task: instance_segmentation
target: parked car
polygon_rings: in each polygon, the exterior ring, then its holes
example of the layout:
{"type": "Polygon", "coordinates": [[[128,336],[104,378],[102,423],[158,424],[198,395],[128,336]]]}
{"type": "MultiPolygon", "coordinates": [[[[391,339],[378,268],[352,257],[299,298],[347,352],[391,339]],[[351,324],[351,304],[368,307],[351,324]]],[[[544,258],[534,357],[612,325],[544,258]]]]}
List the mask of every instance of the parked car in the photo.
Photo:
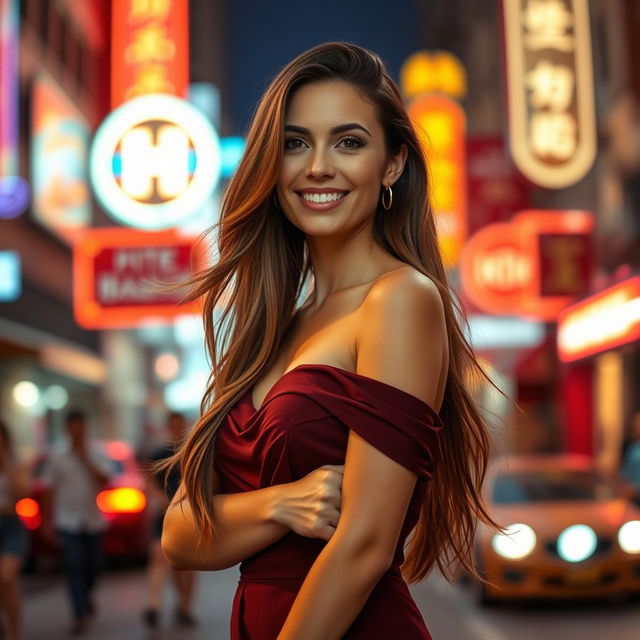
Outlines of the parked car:
{"type": "MultiPolygon", "coordinates": [[[[112,464],[112,476],[108,484],[98,495],[96,501],[108,523],[103,540],[105,555],[109,558],[144,560],[147,554],[149,537],[149,521],[144,490],[144,478],[129,444],[119,441],[99,442],[112,464]]],[[[27,567],[33,567],[48,564],[56,565],[60,555],[60,545],[44,537],[41,533],[41,502],[45,487],[41,478],[47,461],[46,454],[36,458],[33,469],[34,482],[31,496],[18,502],[15,510],[31,533],[30,547],[27,567]]]]}
{"type": "Polygon", "coordinates": [[[505,534],[497,534],[484,525],[479,527],[475,542],[475,554],[480,571],[492,584],[476,583],[482,603],[498,600],[540,598],[550,599],[640,593],[640,509],[631,500],[631,494],[620,478],[601,472],[590,458],[570,455],[513,456],[490,468],[484,490],[487,504],[492,517],[507,530],[505,534]]]}

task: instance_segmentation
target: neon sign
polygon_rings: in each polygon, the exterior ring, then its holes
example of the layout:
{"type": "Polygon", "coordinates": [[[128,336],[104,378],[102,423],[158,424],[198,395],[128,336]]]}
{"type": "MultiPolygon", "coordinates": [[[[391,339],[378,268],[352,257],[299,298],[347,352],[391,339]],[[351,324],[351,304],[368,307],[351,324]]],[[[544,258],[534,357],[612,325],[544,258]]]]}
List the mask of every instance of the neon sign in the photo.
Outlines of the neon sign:
{"type": "Polygon", "coordinates": [[[551,320],[578,296],[588,291],[592,262],[591,246],[592,216],[587,211],[524,211],[517,214],[511,222],[488,225],[472,236],[463,249],[460,271],[463,288],[470,300],[481,309],[490,313],[517,314],[527,317],[551,320]]]}
{"type": "Polygon", "coordinates": [[[465,97],[467,89],[466,73],[463,65],[454,55],[446,51],[418,51],[407,58],[401,69],[400,80],[403,94],[409,99],[425,93],[437,93],[449,96],[459,100],[465,97]]]}
{"type": "Polygon", "coordinates": [[[124,224],[150,230],[164,229],[183,222],[198,211],[209,198],[219,179],[221,164],[220,144],[214,128],[206,117],[186,101],[167,95],[146,95],[126,102],[105,119],[96,133],[91,151],[90,166],[91,180],[98,199],[109,214],[124,224]]]}
{"type": "Polygon", "coordinates": [[[28,183],[19,175],[18,110],[19,95],[18,62],[19,41],[18,4],[16,0],[0,0],[0,218],[13,218],[22,214],[28,208],[30,196],[28,183]]]}
{"type": "Polygon", "coordinates": [[[466,121],[464,113],[457,103],[445,96],[425,94],[413,101],[407,109],[416,128],[416,132],[430,160],[429,166],[433,199],[433,208],[440,246],[445,266],[452,267],[457,264],[467,232],[466,166],[465,153],[465,135],[466,121]]]}
{"type": "Polygon", "coordinates": [[[126,101],[147,94],[163,93],[186,98],[188,87],[188,0],[112,0],[112,44],[111,51],[112,97],[111,104],[114,109],[126,101]]]}
{"type": "Polygon", "coordinates": [[[569,362],[605,351],[640,339],[640,277],[634,277],[577,303],[566,309],[560,314],[558,321],[557,344],[560,361],[569,362]]]}
{"type": "Polygon", "coordinates": [[[547,188],[562,188],[580,181],[592,167],[596,153],[595,107],[588,2],[584,0],[503,0],[504,23],[506,42],[506,58],[510,148],[516,166],[532,182],[547,188]]]}
{"type": "Polygon", "coordinates": [[[34,80],[32,104],[32,150],[31,157],[33,188],[33,215],[38,222],[70,243],[78,231],[89,224],[91,216],[91,205],[87,171],[87,161],[89,142],[89,127],[71,101],[51,79],[42,73],[34,80]]]}
{"type": "Polygon", "coordinates": [[[21,294],[21,268],[19,254],[13,251],[0,251],[0,302],[8,302],[17,300],[21,294]]]}
{"type": "Polygon", "coordinates": [[[119,228],[104,228],[86,231],[74,247],[74,312],[77,322],[83,327],[93,329],[138,326],[150,318],[172,318],[178,315],[198,312],[197,303],[178,304],[181,292],[163,290],[164,285],[182,282],[189,278],[192,268],[203,267],[204,257],[201,251],[196,252],[196,238],[178,235],[174,230],[155,233],[119,228]]]}

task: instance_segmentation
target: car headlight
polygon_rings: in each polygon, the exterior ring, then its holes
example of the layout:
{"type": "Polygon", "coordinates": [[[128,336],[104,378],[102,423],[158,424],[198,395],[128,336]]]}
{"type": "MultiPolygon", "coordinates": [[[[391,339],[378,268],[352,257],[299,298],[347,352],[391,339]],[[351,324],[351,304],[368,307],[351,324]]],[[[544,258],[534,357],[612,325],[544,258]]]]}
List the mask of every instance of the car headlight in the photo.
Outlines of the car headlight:
{"type": "Polygon", "coordinates": [[[627,522],[621,526],[618,532],[618,542],[623,551],[627,553],[634,554],[640,553],[640,521],[635,520],[627,522]]]}
{"type": "Polygon", "coordinates": [[[576,524],[567,528],[558,536],[557,545],[558,555],[564,560],[568,562],[580,562],[590,557],[595,552],[598,541],[597,535],[591,527],[581,524],[576,524]]]}
{"type": "Polygon", "coordinates": [[[532,552],[536,544],[536,535],[532,528],[525,524],[520,523],[507,526],[504,533],[499,533],[493,536],[492,541],[492,547],[494,551],[505,558],[514,559],[519,559],[524,557],[532,552]]]}

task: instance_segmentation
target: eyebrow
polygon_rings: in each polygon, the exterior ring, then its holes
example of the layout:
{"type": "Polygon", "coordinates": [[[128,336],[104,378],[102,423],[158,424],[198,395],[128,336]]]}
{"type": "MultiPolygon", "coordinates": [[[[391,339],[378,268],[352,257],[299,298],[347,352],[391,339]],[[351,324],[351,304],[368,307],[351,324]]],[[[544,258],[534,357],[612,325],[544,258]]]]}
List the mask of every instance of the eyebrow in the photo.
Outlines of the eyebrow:
{"type": "MultiPolygon", "coordinates": [[[[366,128],[361,125],[357,123],[348,123],[336,126],[330,129],[330,135],[333,135],[347,131],[355,129],[359,129],[365,132],[371,137],[370,132],[366,128]]],[[[285,131],[297,132],[303,134],[308,135],[310,134],[310,130],[306,128],[295,125],[285,125],[285,131]]]]}

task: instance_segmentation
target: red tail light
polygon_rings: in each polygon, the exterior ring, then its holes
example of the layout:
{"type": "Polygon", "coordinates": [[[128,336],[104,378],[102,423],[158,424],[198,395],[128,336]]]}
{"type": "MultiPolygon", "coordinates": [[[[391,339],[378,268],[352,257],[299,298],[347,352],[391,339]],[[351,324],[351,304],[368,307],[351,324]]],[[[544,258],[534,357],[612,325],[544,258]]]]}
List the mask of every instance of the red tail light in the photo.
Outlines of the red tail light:
{"type": "Polygon", "coordinates": [[[130,487],[121,487],[105,490],[99,493],[96,499],[97,505],[101,512],[107,514],[138,513],[144,510],[146,503],[146,498],[143,492],[137,489],[130,487]]]}
{"type": "Polygon", "coordinates": [[[29,529],[35,529],[39,527],[42,521],[41,517],[39,504],[33,498],[23,498],[16,503],[15,508],[16,513],[21,519],[24,525],[29,529]]]}

